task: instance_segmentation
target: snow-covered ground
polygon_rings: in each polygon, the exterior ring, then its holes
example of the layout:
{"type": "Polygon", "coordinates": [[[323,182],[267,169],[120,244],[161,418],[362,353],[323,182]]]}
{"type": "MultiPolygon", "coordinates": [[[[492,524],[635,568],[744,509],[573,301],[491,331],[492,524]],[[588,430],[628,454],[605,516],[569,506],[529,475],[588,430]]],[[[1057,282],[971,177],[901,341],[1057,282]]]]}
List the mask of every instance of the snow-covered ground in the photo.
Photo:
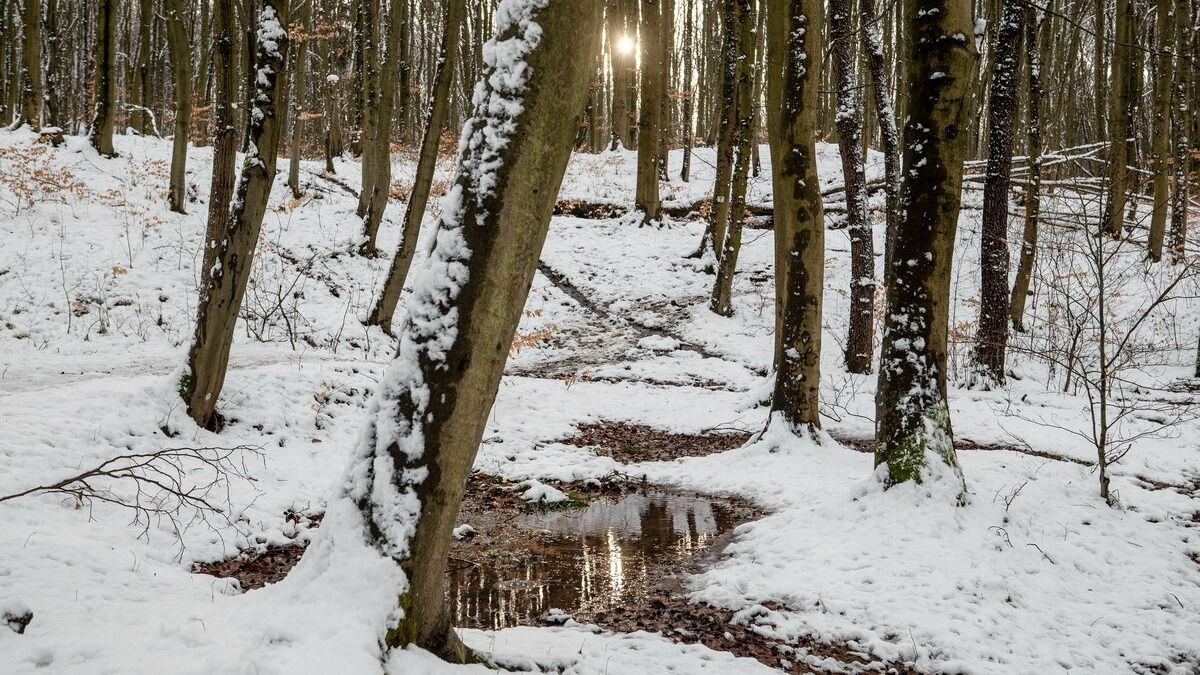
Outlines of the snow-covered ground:
{"type": "MultiPolygon", "coordinates": [[[[848,240],[843,230],[827,231],[823,391],[830,437],[818,445],[770,434],[749,446],[711,456],[623,466],[591,450],[557,442],[585,421],[626,421],[686,433],[718,428],[760,430],[772,344],[772,233],[747,229],[736,282],[733,318],[718,317],[705,308],[713,277],[690,254],[703,232],[699,221],[645,229],[631,218],[555,217],[476,467],[513,479],[578,479],[622,471],[648,480],[751,499],[769,515],[741,527],[723,559],[690,581],[694,598],[728,608],[765,635],[847,642],[878,657],[937,673],[1194,672],[1200,667],[1199,425],[1192,420],[1138,441],[1112,470],[1121,508],[1110,508],[1098,496],[1092,449],[1073,432],[1089,425],[1087,400],[1035,357],[1012,355],[1013,380],[1003,389],[950,391],[956,438],[978,445],[1014,448],[959,451],[972,500],[963,508],[912,485],[882,492],[872,477],[872,459],[833,440],[871,437],[875,378],[850,375],[841,366],[849,287],[848,240]]],[[[301,531],[286,512],[323,513],[342,478],[367,399],[395,345],[383,332],[361,326],[389,261],[355,256],[357,164],[339,160],[335,180],[304,163],[305,198],[293,201],[280,180],[272,196],[220,407],[231,423],[219,436],[194,427],[169,387],[192,329],[211,150],[192,150],[189,215],[170,214],[165,205],[168,142],[119,136],[119,159],[101,159],[79,137],[51,150],[23,131],[0,134],[0,496],[56,481],[114,456],[175,447],[249,447],[243,480],[230,482],[228,517],[176,530],[166,521],[130,525],[130,511],[45,495],[0,502],[0,613],[34,613],[25,634],[0,629],[0,673],[404,673],[485,672],[483,666],[451,666],[413,648],[382,657],[378,644],[393,606],[397,571],[362,544],[355,519],[334,502],[320,528],[301,531]],[[191,564],[296,538],[311,542],[309,553],[283,582],[242,595],[226,580],[190,573],[191,564]]],[[[761,663],[646,633],[610,634],[570,623],[563,627],[464,632],[467,644],[510,669],[574,673],[768,673],[761,663]]],[[[958,375],[976,314],[980,194],[965,194],[954,280],[952,375],[958,375]]],[[[560,197],[624,205],[633,201],[634,155],[616,152],[573,158],[560,197]]],[[[1190,375],[1200,302],[1172,303],[1173,319],[1147,328],[1164,349],[1139,377],[1159,386],[1190,375]]],[[[668,204],[693,204],[711,189],[713,152],[697,149],[691,182],[663,186],[668,204]]],[[[770,204],[769,155],[763,147],[763,175],[751,180],[751,203],[770,204]]],[[[378,243],[392,252],[399,237],[399,205],[390,206],[378,243]]],[[[822,184],[840,184],[836,147],[821,145],[822,184]]],[[[1127,434],[1154,431],[1161,418],[1133,418],[1127,434]]],[[[413,163],[397,159],[396,183],[411,181],[413,163]]],[[[1120,301],[1133,308],[1154,286],[1149,282],[1120,301]]],[[[1046,302],[1033,308],[1040,321],[1052,321],[1046,302]]],[[[1066,197],[1051,200],[1060,211],[1073,208],[1066,197]]],[[[880,221],[882,197],[871,202],[880,221]]]]}

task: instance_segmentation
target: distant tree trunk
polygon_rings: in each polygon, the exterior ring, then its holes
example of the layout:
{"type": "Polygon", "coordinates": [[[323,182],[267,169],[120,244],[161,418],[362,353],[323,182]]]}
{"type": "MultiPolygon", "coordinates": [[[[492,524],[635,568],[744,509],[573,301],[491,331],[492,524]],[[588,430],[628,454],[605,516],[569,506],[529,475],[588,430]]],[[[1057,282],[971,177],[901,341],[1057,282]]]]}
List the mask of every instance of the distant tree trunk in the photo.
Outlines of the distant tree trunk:
{"type": "Polygon", "coordinates": [[[656,38],[658,46],[658,84],[659,90],[658,99],[660,110],[657,125],[659,180],[668,181],[669,145],[673,135],[673,104],[672,100],[673,58],[673,50],[675,42],[674,26],[675,0],[657,0],[661,6],[659,10],[659,32],[656,38]]]}
{"type": "Polygon", "coordinates": [[[354,478],[350,494],[362,511],[374,543],[403,569],[408,582],[397,602],[404,613],[383,639],[392,649],[412,644],[447,659],[462,660],[467,653],[452,627],[444,593],[447,552],[457,512],[534,273],[593,74],[601,21],[600,0],[552,0],[542,4],[529,3],[531,14],[498,11],[496,32],[504,47],[502,59],[489,52],[475,111],[467,125],[455,184],[438,223],[438,234],[428,270],[417,284],[401,334],[396,360],[385,375],[371,409],[372,430],[360,440],[351,473],[354,478]]]}
{"type": "MultiPolygon", "coordinates": [[[[200,8],[199,25],[200,35],[198,43],[199,61],[194,79],[196,86],[194,93],[194,99],[200,107],[207,107],[211,102],[211,56],[213,41],[210,2],[200,2],[200,8]]],[[[196,145],[201,147],[205,142],[205,134],[198,134],[196,145]]]]}
{"type": "Polygon", "coordinates": [[[257,21],[256,74],[248,134],[251,150],[245,157],[236,192],[236,198],[221,235],[210,240],[209,245],[213,249],[212,264],[204,269],[193,341],[189,349],[186,369],[180,380],[179,389],[189,414],[198,425],[213,430],[220,429],[221,421],[215,408],[224,382],[232,339],[274,177],[280,141],[287,119],[286,108],[287,0],[263,0],[257,21]]]}
{"type": "Polygon", "coordinates": [[[1010,310],[1008,227],[1009,196],[1014,128],[1017,105],[1017,81],[1024,28],[1025,7],[1015,0],[1005,0],[993,57],[993,72],[988,110],[988,154],[982,219],[980,256],[981,280],[979,321],[975,339],[972,368],[972,385],[987,389],[1005,382],[1004,369],[1010,310]]]}
{"type": "MultiPolygon", "coordinates": [[[[369,147],[376,137],[379,123],[379,70],[380,64],[378,42],[379,5],[381,0],[360,0],[363,19],[362,36],[362,89],[354,92],[362,101],[362,123],[359,135],[360,143],[357,153],[361,155],[361,184],[357,214],[361,218],[367,215],[377,175],[375,164],[378,154],[369,151],[369,147]]],[[[360,247],[360,253],[374,252],[373,240],[369,246],[365,240],[360,247]]]]}
{"type": "Polygon", "coordinates": [[[289,164],[287,183],[294,198],[299,199],[303,193],[300,186],[300,165],[305,124],[304,115],[304,106],[307,89],[307,67],[309,46],[312,36],[312,4],[314,0],[302,0],[295,23],[301,27],[303,34],[298,41],[293,35],[293,54],[288,56],[292,62],[293,74],[292,94],[289,99],[291,103],[291,132],[288,144],[289,164]]]}
{"type": "Polygon", "coordinates": [[[1170,170],[1171,144],[1170,139],[1171,93],[1174,76],[1174,38],[1176,3],[1172,0],[1163,0],[1157,4],[1156,36],[1157,48],[1154,87],[1154,116],[1152,138],[1153,170],[1153,206],[1148,243],[1148,258],[1156,262],[1161,260],[1167,218],[1170,211],[1170,170]]]}
{"type": "Polygon", "coordinates": [[[626,7],[629,0],[607,0],[606,5],[606,19],[612,75],[612,101],[610,107],[610,126],[612,130],[612,147],[615,149],[619,143],[626,149],[632,149],[629,128],[629,114],[627,97],[628,87],[627,81],[631,76],[632,67],[630,63],[633,55],[622,48],[626,40],[632,39],[629,35],[628,16],[626,7]]]}
{"type": "Polygon", "coordinates": [[[184,25],[183,0],[164,0],[167,24],[167,34],[174,76],[176,113],[168,196],[169,207],[173,212],[186,213],[186,165],[192,113],[192,96],[191,51],[188,36],[184,25]]]}
{"type": "Polygon", "coordinates": [[[819,398],[824,258],[824,217],[818,177],[815,138],[822,47],[821,32],[811,17],[819,15],[818,0],[768,0],[767,47],[768,132],[771,140],[776,248],[776,378],[772,406],[795,431],[819,428],[819,398]]]}
{"type": "Polygon", "coordinates": [[[1036,253],[1040,213],[1041,158],[1043,146],[1041,127],[1041,103],[1042,93],[1040,73],[1041,67],[1039,43],[1044,15],[1041,10],[1026,8],[1026,61],[1028,68],[1027,140],[1029,169],[1029,184],[1026,196],[1024,232],[1019,263],[1010,301],[1010,319],[1015,330],[1024,331],[1024,315],[1036,253]]]}
{"type": "Polygon", "coordinates": [[[1189,107],[1189,72],[1193,72],[1196,66],[1187,60],[1192,48],[1190,42],[1192,36],[1191,23],[1192,9],[1185,1],[1176,10],[1176,65],[1174,73],[1174,118],[1172,123],[1175,157],[1171,233],[1169,244],[1172,263],[1177,264],[1182,261],[1185,248],[1189,207],[1188,167],[1190,162],[1189,143],[1189,123],[1198,115],[1189,107]]]}
{"type": "MultiPolygon", "coordinates": [[[[862,20],[863,47],[874,101],[885,165],[886,223],[884,264],[885,273],[891,269],[890,264],[898,215],[900,210],[899,199],[901,176],[900,140],[884,56],[884,47],[879,23],[882,19],[876,15],[874,0],[861,0],[860,9],[862,20]]],[[[885,277],[885,285],[891,284],[885,277]]]]}
{"type": "Polygon", "coordinates": [[[377,325],[390,335],[392,322],[407,276],[412,264],[424,214],[427,205],[437,161],[437,154],[441,133],[449,113],[451,87],[454,79],[458,50],[453,48],[457,44],[466,12],[466,0],[447,0],[445,26],[429,110],[426,115],[425,128],[413,187],[406,205],[401,243],[393,259],[381,293],[367,320],[368,325],[377,325]]]}
{"type": "Polygon", "coordinates": [[[733,29],[736,0],[722,0],[724,9],[724,32],[720,59],[721,69],[719,110],[718,115],[719,127],[717,145],[714,187],[709,220],[699,248],[695,256],[702,258],[709,246],[718,257],[723,249],[725,233],[729,216],[729,204],[733,164],[737,87],[737,69],[738,37],[733,29]]]}
{"type": "Polygon", "coordinates": [[[34,130],[39,129],[43,102],[42,85],[41,53],[42,43],[41,33],[42,23],[42,0],[25,0],[22,18],[23,28],[22,56],[20,74],[20,98],[21,104],[20,115],[15,126],[27,125],[34,130]]]}
{"type": "Polygon", "coordinates": [[[643,0],[641,11],[641,84],[640,95],[636,189],[635,200],[636,208],[643,213],[643,224],[659,220],[661,203],[659,195],[660,155],[659,139],[662,109],[661,93],[663,69],[662,57],[664,48],[659,42],[661,38],[661,0],[643,0]]]}
{"type": "Polygon", "coordinates": [[[746,213],[745,206],[754,132],[754,110],[752,94],[754,88],[755,50],[754,18],[750,0],[733,0],[735,7],[734,17],[728,28],[736,33],[734,49],[731,59],[736,62],[736,106],[733,135],[733,144],[737,152],[730,193],[728,232],[718,239],[721,243],[719,262],[709,308],[718,315],[729,316],[733,315],[732,288],[746,213]]]}
{"type": "Polygon", "coordinates": [[[133,106],[132,127],[139,133],[146,135],[153,133],[154,125],[149,113],[151,104],[151,61],[152,55],[151,30],[153,15],[153,0],[140,0],[138,14],[138,45],[132,74],[131,97],[133,106]]]}
{"type": "Polygon", "coordinates": [[[118,0],[97,0],[96,39],[94,62],[94,113],[91,123],[89,134],[90,143],[100,155],[111,157],[117,156],[113,144],[113,132],[115,124],[116,107],[116,31],[118,20],[118,0]]]}
{"type": "Polygon", "coordinates": [[[341,108],[339,100],[340,79],[336,72],[336,65],[333,60],[329,43],[330,39],[322,39],[321,44],[322,61],[326,64],[326,76],[323,83],[325,102],[324,108],[325,146],[326,173],[335,174],[335,168],[333,158],[341,155],[344,151],[341,121],[341,108]]]}
{"type": "Polygon", "coordinates": [[[906,77],[910,99],[904,132],[905,144],[900,217],[898,221],[887,302],[876,404],[876,466],[886,465],[886,484],[923,480],[939,470],[927,463],[931,455],[941,460],[962,480],[954,447],[946,394],[946,359],[951,261],[961,197],[962,167],[969,140],[965,132],[972,85],[978,54],[973,39],[974,21],[969,0],[904,0],[904,15],[908,20],[906,77]]]}
{"type": "Polygon", "coordinates": [[[874,304],[875,282],[873,231],[867,215],[867,203],[864,153],[862,100],[855,78],[852,44],[854,34],[849,0],[831,0],[829,5],[832,48],[837,82],[838,110],[835,120],[846,194],[847,216],[847,229],[851,245],[851,263],[850,314],[845,356],[847,371],[854,373],[870,373],[874,344],[874,304]]]}
{"type": "Polygon", "coordinates": [[[62,64],[62,55],[63,47],[59,27],[59,10],[57,0],[45,0],[43,21],[45,38],[46,78],[44,99],[45,103],[45,120],[51,126],[66,128],[68,120],[66,111],[62,108],[61,85],[63,79],[62,64]]]}
{"type": "Polygon", "coordinates": [[[407,3],[393,0],[390,7],[386,57],[378,81],[378,97],[373,136],[369,145],[364,148],[364,157],[372,156],[371,164],[374,176],[370,184],[367,210],[364,216],[364,229],[365,241],[359,251],[366,255],[377,255],[376,240],[390,193],[391,181],[391,155],[390,151],[391,129],[396,98],[397,80],[402,53],[403,34],[408,28],[407,3]]]}
{"type": "Polygon", "coordinates": [[[692,65],[694,32],[693,21],[693,0],[686,0],[686,17],[684,27],[683,50],[683,74],[682,85],[680,94],[683,101],[682,121],[681,125],[684,143],[680,179],[686,183],[690,180],[691,159],[694,136],[693,107],[695,90],[692,85],[693,73],[692,65]]]}
{"type": "Polygon", "coordinates": [[[1127,140],[1130,136],[1129,99],[1128,81],[1131,60],[1130,56],[1131,22],[1130,0],[1116,0],[1113,52],[1109,90],[1110,106],[1110,121],[1107,200],[1102,227],[1103,232],[1115,238],[1122,236],[1128,189],[1128,149],[1127,140]]]}

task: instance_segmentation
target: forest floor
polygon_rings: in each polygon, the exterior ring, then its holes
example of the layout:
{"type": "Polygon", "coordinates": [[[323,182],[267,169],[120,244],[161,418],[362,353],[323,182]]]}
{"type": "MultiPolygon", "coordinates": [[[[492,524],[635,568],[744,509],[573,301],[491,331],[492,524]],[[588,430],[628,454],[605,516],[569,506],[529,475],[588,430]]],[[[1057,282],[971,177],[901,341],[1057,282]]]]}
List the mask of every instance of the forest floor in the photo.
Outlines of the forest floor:
{"type": "MultiPolygon", "coordinates": [[[[1111,672],[1188,673],[1200,670],[1200,428],[1193,414],[1163,422],[1162,399],[1187,410],[1200,300],[1181,300],[1170,307],[1174,320],[1147,326],[1161,358],[1137,372],[1147,411],[1132,411],[1124,434],[1140,436],[1112,471],[1118,508],[1099,498],[1093,448],[1077,434],[1091,425],[1087,397],[1034,354],[1052,304],[1036,282],[1030,334],[1015,337],[1008,385],[984,392],[951,384],[950,407],[970,501],[959,507],[935,485],[880,489],[871,458],[875,377],[845,373],[840,354],[848,312],[849,245],[835,206],[841,178],[834,145],[818,146],[823,189],[829,191],[822,387],[825,435],[815,442],[763,431],[773,344],[772,232],[747,230],[734,287],[735,316],[723,319],[706,309],[713,279],[703,260],[690,259],[704,227],[689,211],[711,191],[713,153],[697,149],[692,182],[679,182],[677,152],[663,194],[676,217],[659,229],[623,212],[633,196],[634,155],[623,151],[573,157],[560,196],[565,214],[555,216],[476,464],[478,487],[461,514],[481,542],[503,534],[489,511],[525,518],[507,485],[556,487],[592,504],[648,489],[725,501],[687,510],[676,535],[702,533],[725,503],[737,510],[719,544],[673,567],[678,587],[644,631],[631,619],[546,606],[552,625],[462,629],[464,641],[498,668],[569,673],[944,672],[993,673],[1111,672]],[[718,641],[670,630],[697,619],[724,626],[718,641]],[[625,484],[610,496],[597,486],[625,484]]],[[[304,162],[304,197],[293,200],[280,180],[271,199],[220,406],[230,422],[219,436],[194,427],[171,387],[191,332],[211,159],[206,147],[190,153],[188,216],[164,208],[168,141],[121,136],[116,159],[101,159],[78,137],[53,150],[25,132],[0,132],[0,463],[0,496],[55,482],[118,455],[172,448],[247,448],[244,465],[219,498],[225,511],[198,522],[150,518],[113,504],[42,493],[0,503],[0,615],[33,615],[22,634],[0,628],[0,671],[74,673],[485,673],[486,666],[450,666],[414,648],[380,656],[398,572],[362,542],[335,500],[372,391],[395,346],[390,337],[361,325],[389,262],[353,255],[360,225],[354,215],[358,164],[339,159],[335,178],[304,162]],[[297,546],[282,556],[294,571],[258,589],[232,580],[228,559],[297,546]]],[[[966,191],[952,284],[950,377],[961,383],[978,305],[979,191],[966,191]]],[[[1061,194],[1047,205],[1060,221],[1085,225],[1094,215],[1061,194]]],[[[610,544],[597,564],[635,578],[629,548],[610,544]]],[[[769,156],[763,147],[764,173],[751,181],[750,203],[770,206],[769,156]]],[[[394,252],[401,208],[390,205],[379,244],[394,252]]],[[[488,553],[466,536],[452,555],[479,564],[488,553]]],[[[412,181],[413,159],[396,157],[396,185],[412,181]]],[[[1121,298],[1131,308],[1153,292],[1149,281],[1121,298]]],[[[882,251],[882,195],[875,194],[876,247],[882,251]]],[[[130,499],[131,487],[115,482],[111,495],[130,499]]],[[[445,190],[450,159],[439,168],[439,189],[445,190]]],[[[1065,226],[1046,245],[1078,235],[1065,226]]],[[[628,516],[645,524],[648,506],[628,516]]],[[[873,155],[868,177],[882,173],[873,155]]]]}

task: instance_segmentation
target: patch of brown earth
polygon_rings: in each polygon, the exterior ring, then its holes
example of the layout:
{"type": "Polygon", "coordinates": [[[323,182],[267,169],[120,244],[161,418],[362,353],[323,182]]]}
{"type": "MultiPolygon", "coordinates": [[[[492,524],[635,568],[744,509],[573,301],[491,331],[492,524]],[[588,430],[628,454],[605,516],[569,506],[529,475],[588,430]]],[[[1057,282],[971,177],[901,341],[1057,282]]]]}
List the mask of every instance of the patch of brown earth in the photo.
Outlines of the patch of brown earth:
{"type": "MultiPolygon", "coordinates": [[[[261,549],[248,549],[229,559],[204,563],[194,563],[192,571],[198,574],[206,574],[218,578],[236,578],[243,592],[256,589],[281,581],[299,561],[306,549],[303,543],[297,542],[284,545],[274,545],[261,549]]],[[[302,529],[317,527],[323,518],[323,514],[308,515],[290,511],[285,514],[285,520],[302,529]]]]}
{"type": "Polygon", "coordinates": [[[670,461],[682,457],[706,456],[740,447],[748,441],[750,434],[741,431],[716,432],[693,434],[674,433],[648,426],[618,422],[583,423],[577,426],[578,433],[559,442],[580,447],[596,446],[622,464],[651,461],[670,461]]]}

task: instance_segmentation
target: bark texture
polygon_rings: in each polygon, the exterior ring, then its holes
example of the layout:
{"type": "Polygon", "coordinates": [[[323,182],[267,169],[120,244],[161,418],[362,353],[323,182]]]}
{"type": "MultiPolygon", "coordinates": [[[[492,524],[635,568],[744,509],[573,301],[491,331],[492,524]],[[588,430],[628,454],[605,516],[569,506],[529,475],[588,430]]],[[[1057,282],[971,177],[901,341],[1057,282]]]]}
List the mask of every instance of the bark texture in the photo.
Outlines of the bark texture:
{"type": "Polygon", "coordinates": [[[97,0],[96,41],[94,61],[94,113],[90,127],[89,138],[91,144],[99,154],[109,157],[117,156],[113,144],[113,133],[116,111],[116,32],[118,17],[118,0],[97,0]]]}
{"type": "Polygon", "coordinates": [[[42,32],[42,0],[25,0],[22,17],[23,31],[22,54],[20,76],[20,115],[15,126],[24,124],[35,130],[40,128],[41,115],[43,103],[41,62],[42,32]]]}
{"type": "Polygon", "coordinates": [[[1020,258],[1010,301],[1010,318],[1015,331],[1025,331],[1024,314],[1037,250],[1040,210],[1041,169],[1043,145],[1041,127],[1041,61],[1039,43],[1044,14],[1039,10],[1026,8],[1026,51],[1028,97],[1027,108],[1027,151],[1029,159],[1029,185],[1026,193],[1025,218],[1020,258]]]}
{"type": "Polygon", "coordinates": [[[167,35],[174,77],[175,103],[176,110],[168,194],[169,207],[173,212],[186,213],[186,167],[188,143],[191,128],[192,108],[192,95],[191,50],[185,25],[184,0],[164,0],[167,25],[167,35]]]}
{"type": "Polygon", "coordinates": [[[643,224],[658,220],[661,203],[658,182],[661,169],[659,139],[661,133],[662,109],[663,47],[660,43],[662,14],[661,0],[643,0],[641,11],[641,76],[635,206],[643,215],[643,224]]]}

